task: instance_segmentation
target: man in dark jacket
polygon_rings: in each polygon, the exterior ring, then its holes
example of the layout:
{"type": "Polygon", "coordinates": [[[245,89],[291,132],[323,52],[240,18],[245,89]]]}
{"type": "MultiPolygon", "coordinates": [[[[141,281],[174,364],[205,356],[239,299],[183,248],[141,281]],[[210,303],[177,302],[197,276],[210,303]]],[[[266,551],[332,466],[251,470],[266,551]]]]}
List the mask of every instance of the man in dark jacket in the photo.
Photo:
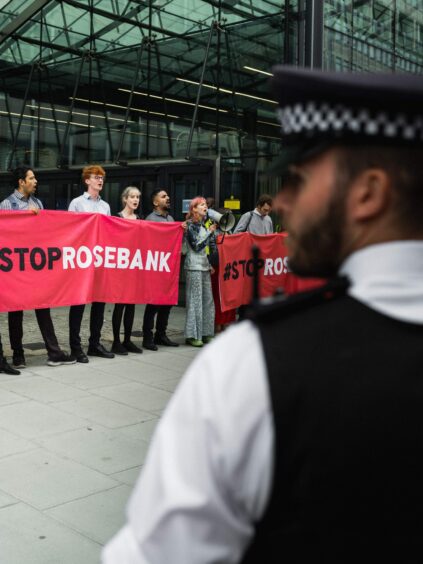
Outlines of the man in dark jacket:
{"type": "MultiPolygon", "coordinates": [[[[166,333],[171,309],[172,305],[165,305],[147,304],[145,307],[143,322],[143,347],[148,350],[157,351],[159,345],[174,347],[180,346],[179,344],[169,339],[166,333]],[[156,330],[153,336],[155,316],[156,318],[156,330]]],[[[153,208],[152,212],[145,218],[147,221],[164,222],[173,222],[175,221],[169,213],[170,207],[170,199],[166,191],[162,189],[157,189],[152,192],[151,197],[151,201],[153,208]]]]}

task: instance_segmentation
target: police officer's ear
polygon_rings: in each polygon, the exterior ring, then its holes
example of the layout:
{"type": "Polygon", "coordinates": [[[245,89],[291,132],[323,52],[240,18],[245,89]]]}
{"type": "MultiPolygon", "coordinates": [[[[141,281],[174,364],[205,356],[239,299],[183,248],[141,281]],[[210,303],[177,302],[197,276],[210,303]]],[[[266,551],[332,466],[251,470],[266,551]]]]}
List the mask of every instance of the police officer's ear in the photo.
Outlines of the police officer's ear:
{"type": "Polygon", "coordinates": [[[348,194],[348,204],[350,218],[356,221],[361,222],[371,220],[386,213],[392,202],[392,193],[391,180],[388,173],[384,170],[380,168],[372,168],[362,171],[352,182],[348,194]]]}

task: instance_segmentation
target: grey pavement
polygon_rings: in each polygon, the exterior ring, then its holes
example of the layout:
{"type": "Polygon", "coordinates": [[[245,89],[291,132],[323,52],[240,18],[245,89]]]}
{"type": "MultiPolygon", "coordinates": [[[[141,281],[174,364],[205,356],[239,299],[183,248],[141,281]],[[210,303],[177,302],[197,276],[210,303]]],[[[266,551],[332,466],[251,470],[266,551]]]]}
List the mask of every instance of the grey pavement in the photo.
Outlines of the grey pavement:
{"type": "MultiPolygon", "coordinates": [[[[94,564],[100,561],[101,548],[124,523],[124,508],[144,462],[149,442],[159,418],[185,370],[198,351],[184,344],[183,331],[185,308],[174,307],[171,313],[168,334],[182,346],[176,348],[160,347],[159,351],[117,356],[112,360],[90,357],[90,364],[53,367],[46,366],[47,356],[33,312],[24,312],[24,343],[27,366],[19,376],[0,374],[0,563],[8,564],[94,564]]],[[[51,311],[60,345],[68,351],[68,308],[59,308],[51,311]]],[[[112,340],[111,327],[112,305],[106,305],[105,319],[102,342],[110,349],[112,340]]],[[[0,330],[6,355],[11,362],[7,326],[7,314],[0,314],[0,330]]],[[[143,306],[137,306],[133,341],[140,345],[143,306]]],[[[85,345],[88,337],[89,310],[87,306],[83,322],[82,338],[85,345]]]]}

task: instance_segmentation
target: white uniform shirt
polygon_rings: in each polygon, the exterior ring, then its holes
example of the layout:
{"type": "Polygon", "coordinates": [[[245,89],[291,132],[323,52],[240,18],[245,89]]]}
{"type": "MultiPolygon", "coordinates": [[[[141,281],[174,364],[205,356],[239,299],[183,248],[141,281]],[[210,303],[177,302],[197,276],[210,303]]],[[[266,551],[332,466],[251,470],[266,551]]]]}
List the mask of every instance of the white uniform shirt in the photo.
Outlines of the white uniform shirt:
{"type": "MultiPolygon", "coordinates": [[[[103,554],[103,564],[186,564],[231,563],[239,561],[254,533],[253,523],[263,515],[271,491],[274,433],[265,362],[258,331],[250,322],[244,322],[230,329],[208,346],[193,362],[171,400],[154,435],[145,465],[128,505],[127,523],[105,548],[103,554]]],[[[379,311],[397,319],[423,324],[423,241],[409,241],[375,245],[350,255],[339,271],[351,279],[350,295],[379,311]]]]}

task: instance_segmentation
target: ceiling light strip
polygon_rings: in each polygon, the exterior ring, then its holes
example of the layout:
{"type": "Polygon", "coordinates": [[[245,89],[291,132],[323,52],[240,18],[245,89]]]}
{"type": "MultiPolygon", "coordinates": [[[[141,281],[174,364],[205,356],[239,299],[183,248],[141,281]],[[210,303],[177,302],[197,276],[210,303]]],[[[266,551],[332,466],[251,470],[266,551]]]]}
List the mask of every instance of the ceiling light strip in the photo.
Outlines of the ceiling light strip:
{"type": "MultiPolygon", "coordinates": [[[[54,122],[65,124],[67,123],[67,121],[49,118],[35,116],[31,115],[23,114],[22,115],[22,117],[35,120],[39,120],[43,121],[54,122]]],[[[95,128],[95,126],[93,125],[89,125],[71,121],[70,124],[88,128],[95,128]]],[[[2,111],[0,109],[0,114],[5,115],[9,115],[17,117],[21,116],[19,113],[2,111]]]]}
{"type": "MultiPolygon", "coordinates": [[[[277,102],[273,100],[260,97],[249,94],[242,92],[237,91],[233,91],[212,85],[207,84],[203,83],[203,87],[209,88],[221,92],[229,94],[235,94],[235,95],[249,98],[261,101],[275,105],[277,105],[277,102]]],[[[186,79],[180,77],[176,77],[176,81],[177,80],[191,84],[195,85],[199,85],[199,82],[194,81],[186,79]]]]}
{"type": "Polygon", "coordinates": [[[272,77],[274,76],[273,73],[268,72],[252,67],[251,67],[244,65],[243,68],[253,72],[259,73],[264,75],[272,77]]]}
{"type": "MultiPolygon", "coordinates": [[[[179,100],[171,98],[165,97],[164,100],[171,102],[176,103],[192,106],[195,106],[195,103],[179,100]]],[[[132,93],[142,96],[149,97],[161,100],[163,101],[163,97],[156,95],[146,93],[137,91],[135,91],[132,93]]],[[[203,105],[199,104],[199,107],[210,110],[214,111],[218,111],[224,113],[228,113],[228,110],[220,109],[210,106],[203,105]]],[[[130,93],[132,91],[130,90],[122,88],[117,89],[122,92],[130,93]]]]}
{"type": "MultiPolygon", "coordinates": [[[[72,115],[89,116],[92,118],[103,119],[107,119],[102,115],[90,114],[82,112],[72,111],[72,115]]],[[[32,109],[39,109],[47,111],[51,111],[50,107],[39,106],[31,104],[26,104],[26,106],[32,109]]],[[[55,112],[64,113],[69,114],[69,110],[60,109],[55,106],[55,112]]],[[[109,120],[122,122],[126,121],[122,118],[116,118],[109,116],[108,117],[109,120]]],[[[137,123],[131,120],[128,120],[129,123],[137,123]]]]}
{"type": "MultiPolygon", "coordinates": [[[[119,105],[115,104],[99,102],[100,101],[91,100],[80,98],[75,97],[75,101],[81,101],[86,103],[90,103],[100,105],[104,105],[110,107],[126,110],[126,106],[119,105]]],[[[180,119],[180,116],[170,114],[166,114],[161,112],[154,112],[142,109],[135,108],[131,107],[130,109],[137,112],[144,113],[149,113],[153,114],[172,118],[176,119],[180,119]]],[[[72,97],[69,98],[72,99],[72,97]]]]}

